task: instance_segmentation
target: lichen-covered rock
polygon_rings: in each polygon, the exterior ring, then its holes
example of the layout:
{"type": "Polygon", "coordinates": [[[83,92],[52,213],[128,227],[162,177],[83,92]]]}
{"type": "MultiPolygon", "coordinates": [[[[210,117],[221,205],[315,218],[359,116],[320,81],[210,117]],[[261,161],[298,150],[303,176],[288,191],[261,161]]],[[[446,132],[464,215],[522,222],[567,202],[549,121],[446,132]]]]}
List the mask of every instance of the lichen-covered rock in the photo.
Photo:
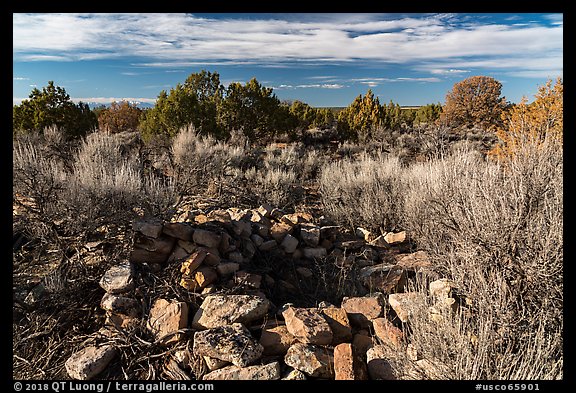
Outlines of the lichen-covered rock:
{"type": "Polygon", "coordinates": [[[112,359],[117,355],[117,349],[110,345],[100,346],[101,347],[91,346],[86,347],[72,355],[65,363],[65,367],[68,374],[71,378],[81,380],[87,380],[91,379],[103,371],[108,365],[112,359]]]}
{"type": "Polygon", "coordinates": [[[352,331],[349,319],[346,310],[342,308],[332,307],[327,307],[320,310],[321,314],[323,315],[331,330],[333,335],[332,345],[337,345],[341,343],[347,342],[351,342],[352,338],[352,331]]]}
{"type": "Polygon", "coordinates": [[[207,230],[199,229],[195,229],[192,238],[195,243],[199,245],[205,246],[209,248],[215,247],[216,249],[220,245],[221,235],[207,230]]]}
{"type": "Polygon", "coordinates": [[[198,310],[193,317],[192,326],[198,328],[212,328],[220,326],[229,325],[237,322],[245,324],[255,321],[265,316],[270,306],[270,302],[265,298],[259,296],[249,295],[211,295],[206,297],[198,310]]]}
{"type": "Polygon", "coordinates": [[[388,297],[389,304],[396,313],[399,319],[403,322],[407,322],[414,311],[415,308],[421,305],[424,301],[424,295],[418,292],[406,292],[404,293],[398,293],[390,294],[388,297]]]}
{"type": "Polygon", "coordinates": [[[332,342],[333,336],[332,330],[324,317],[315,309],[290,307],[282,313],[282,314],[286,322],[286,326],[289,332],[298,339],[301,343],[305,343],[321,345],[328,345],[332,342]]]}
{"type": "Polygon", "coordinates": [[[382,345],[377,345],[370,348],[367,352],[367,365],[369,377],[373,380],[395,380],[397,379],[390,363],[387,357],[387,348],[382,345]]]}
{"type": "Polygon", "coordinates": [[[279,355],[284,356],[291,345],[296,342],[296,338],[290,333],[285,325],[282,325],[274,327],[268,328],[263,328],[259,342],[264,347],[263,356],[272,356],[279,355]]]}
{"type": "Polygon", "coordinates": [[[315,346],[315,345],[299,343],[294,343],[288,350],[284,358],[284,362],[288,365],[304,373],[309,376],[314,377],[333,379],[334,377],[334,367],[333,350],[328,347],[315,346]]]}
{"type": "Polygon", "coordinates": [[[387,344],[396,347],[400,348],[404,337],[403,332],[398,328],[391,323],[388,319],[384,318],[377,318],[372,321],[375,335],[380,339],[383,344],[387,344]]]}
{"type": "Polygon", "coordinates": [[[221,326],[206,330],[195,332],[194,337],[193,352],[198,355],[211,357],[230,362],[239,367],[244,367],[254,362],[262,355],[263,347],[251,336],[249,331],[240,323],[234,323],[227,326],[221,326]]]}
{"type": "Polygon", "coordinates": [[[134,276],[134,268],[132,264],[127,262],[112,267],[105,272],[99,283],[102,288],[107,292],[111,294],[119,294],[131,291],[135,287],[134,276]]]}
{"type": "Polygon", "coordinates": [[[169,236],[186,241],[191,241],[193,235],[194,229],[189,224],[185,223],[173,222],[175,223],[164,223],[163,228],[163,233],[169,236]]]}
{"type": "Polygon", "coordinates": [[[129,317],[137,317],[140,313],[141,304],[138,300],[128,297],[110,294],[106,293],[103,297],[100,305],[103,310],[109,311],[113,313],[117,313],[125,315],[129,317]]]}
{"type": "Polygon", "coordinates": [[[163,299],[157,299],[154,303],[150,311],[147,323],[147,327],[153,334],[156,340],[162,339],[162,343],[169,344],[179,341],[182,337],[181,333],[171,334],[187,326],[188,314],[188,306],[186,302],[170,301],[163,299]]]}
{"type": "Polygon", "coordinates": [[[202,379],[205,380],[276,380],[280,379],[280,365],[278,361],[262,365],[256,365],[244,367],[230,366],[216,370],[204,375],[202,379]]]}
{"type": "Polygon", "coordinates": [[[369,327],[372,320],[382,315],[382,303],[380,297],[376,296],[367,296],[365,297],[344,297],[341,306],[347,312],[351,322],[360,327],[363,328],[369,327]]]}

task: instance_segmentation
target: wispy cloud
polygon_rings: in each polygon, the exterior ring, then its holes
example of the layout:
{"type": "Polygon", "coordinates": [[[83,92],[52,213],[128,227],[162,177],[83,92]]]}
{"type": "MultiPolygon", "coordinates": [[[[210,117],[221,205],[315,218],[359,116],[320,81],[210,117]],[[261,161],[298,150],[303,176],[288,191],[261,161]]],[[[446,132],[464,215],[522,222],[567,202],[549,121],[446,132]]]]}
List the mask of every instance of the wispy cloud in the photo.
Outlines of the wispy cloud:
{"type": "Polygon", "coordinates": [[[347,86],[341,84],[335,83],[324,83],[320,84],[304,84],[294,85],[282,84],[274,88],[277,89],[307,89],[311,88],[322,89],[339,89],[344,88],[347,86]]]}
{"type": "MultiPolygon", "coordinates": [[[[562,69],[563,33],[563,18],[561,14],[548,15],[549,24],[530,23],[526,26],[488,23],[485,18],[470,18],[464,23],[455,23],[455,16],[450,14],[411,16],[382,16],[366,14],[339,14],[303,15],[293,14],[260,17],[248,19],[232,18],[214,18],[185,14],[55,14],[13,14],[13,54],[16,61],[52,60],[56,61],[135,57],[137,66],[180,68],[195,65],[236,65],[255,64],[273,67],[285,67],[287,63],[304,61],[313,64],[359,61],[417,65],[424,62],[443,62],[461,59],[475,59],[481,57],[494,62],[518,61],[518,71],[534,71],[529,65],[537,59],[554,57],[553,70],[562,69]]],[[[436,66],[432,70],[443,69],[436,66]]]]}
{"type": "Polygon", "coordinates": [[[13,77],[13,80],[16,81],[23,81],[30,80],[30,78],[24,77],[13,77]]]}
{"type": "Polygon", "coordinates": [[[364,84],[370,87],[375,87],[380,85],[384,83],[409,82],[436,83],[443,81],[439,78],[435,77],[398,77],[394,78],[380,77],[375,77],[371,78],[367,77],[365,78],[354,78],[349,80],[350,82],[364,84]]]}

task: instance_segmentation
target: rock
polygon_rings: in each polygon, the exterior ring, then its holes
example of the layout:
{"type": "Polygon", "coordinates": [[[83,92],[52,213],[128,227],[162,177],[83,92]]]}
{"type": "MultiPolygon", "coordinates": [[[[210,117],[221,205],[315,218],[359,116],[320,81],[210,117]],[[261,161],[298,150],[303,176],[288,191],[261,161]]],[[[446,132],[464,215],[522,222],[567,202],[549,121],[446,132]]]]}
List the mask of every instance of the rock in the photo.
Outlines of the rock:
{"type": "Polygon", "coordinates": [[[216,269],[217,273],[221,276],[225,276],[230,275],[234,273],[239,270],[240,266],[238,263],[232,262],[223,262],[216,266],[216,269]]]}
{"type": "Polygon", "coordinates": [[[265,356],[275,356],[277,355],[284,356],[291,345],[296,342],[296,338],[290,333],[285,325],[282,325],[274,327],[268,328],[263,328],[259,342],[264,347],[263,354],[265,356]]]}
{"type": "Polygon", "coordinates": [[[212,328],[239,322],[248,325],[252,322],[264,317],[268,311],[270,303],[266,298],[250,295],[211,295],[205,298],[199,309],[193,317],[192,326],[198,328],[212,328]]]}
{"type": "Polygon", "coordinates": [[[375,291],[389,294],[392,293],[402,291],[406,283],[406,276],[403,269],[399,268],[395,265],[391,266],[386,263],[381,263],[383,264],[374,265],[361,268],[359,272],[359,278],[364,286],[371,292],[375,291]]]}
{"type": "Polygon", "coordinates": [[[270,229],[270,235],[277,243],[281,244],[284,238],[287,234],[291,234],[293,230],[293,227],[287,224],[283,223],[279,222],[281,223],[274,223],[270,229]]]}
{"type": "Polygon", "coordinates": [[[409,271],[418,271],[419,269],[431,267],[432,264],[428,255],[425,251],[417,251],[417,252],[406,254],[400,254],[395,256],[397,266],[409,271]]]}
{"type": "Polygon", "coordinates": [[[195,229],[193,236],[193,240],[196,244],[205,246],[209,248],[216,247],[220,246],[221,239],[221,235],[213,232],[201,229],[195,229]]]}
{"type": "Polygon", "coordinates": [[[249,237],[252,233],[252,226],[250,222],[244,221],[232,221],[232,229],[235,234],[241,237],[249,237]]]}
{"type": "Polygon", "coordinates": [[[261,224],[257,223],[255,223],[251,226],[253,227],[253,232],[264,238],[264,239],[269,237],[270,233],[270,228],[272,224],[268,225],[261,224]]]}
{"type": "Polygon", "coordinates": [[[235,251],[228,254],[228,260],[229,260],[235,263],[241,263],[244,261],[244,257],[243,256],[240,252],[236,251],[235,251]]]}
{"type": "Polygon", "coordinates": [[[189,224],[177,222],[172,223],[165,223],[163,226],[163,233],[169,236],[186,241],[191,241],[194,230],[189,224]]]}
{"type": "Polygon", "coordinates": [[[296,249],[299,243],[297,239],[291,235],[290,234],[286,234],[283,240],[280,245],[283,248],[285,252],[290,254],[294,252],[296,249]]]}
{"type": "Polygon", "coordinates": [[[160,340],[164,344],[171,344],[179,341],[184,336],[179,333],[168,336],[167,335],[187,327],[188,313],[188,307],[187,303],[175,301],[170,301],[160,298],[155,301],[150,311],[147,323],[147,327],[152,333],[157,341],[160,340]]]}
{"type": "Polygon", "coordinates": [[[191,253],[188,252],[177,244],[176,245],[168,259],[168,263],[172,263],[174,261],[180,262],[184,260],[189,257],[191,253]]]}
{"type": "Polygon", "coordinates": [[[206,252],[206,256],[203,262],[204,265],[212,266],[214,267],[218,265],[221,261],[221,256],[220,258],[219,250],[216,248],[211,248],[199,247],[198,250],[201,250],[206,252]]]}
{"type": "Polygon", "coordinates": [[[309,344],[295,343],[288,350],[284,358],[284,362],[288,365],[304,373],[309,376],[314,377],[333,379],[334,377],[334,366],[333,351],[326,347],[321,347],[309,344]]]}
{"type": "Polygon", "coordinates": [[[145,237],[138,234],[135,239],[134,244],[135,249],[139,249],[157,253],[162,254],[168,256],[172,251],[176,242],[176,239],[172,237],[164,235],[161,235],[155,238],[145,237]]]}
{"type": "Polygon", "coordinates": [[[375,335],[380,339],[383,344],[391,345],[395,347],[400,348],[404,337],[403,333],[400,329],[393,325],[390,321],[385,318],[377,318],[372,321],[375,335]]]}
{"type": "Polygon", "coordinates": [[[159,237],[163,230],[163,225],[162,220],[156,219],[151,220],[137,220],[133,221],[132,226],[133,230],[140,233],[145,236],[152,237],[150,238],[155,238],[159,237]]]}
{"type": "Polygon", "coordinates": [[[228,233],[224,232],[221,235],[221,239],[219,244],[218,246],[218,250],[222,256],[234,250],[235,246],[233,245],[234,241],[228,233]]]}
{"type": "Polygon", "coordinates": [[[415,362],[416,361],[420,359],[420,355],[416,347],[411,343],[410,342],[407,346],[406,350],[407,356],[408,359],[415,362]]]}
{"type": "Polygon", "coordinates": [[[34,306],[35,305],[46,295],[48,291],[43,283],[40,283],[32,288],[29,292],[24,299],[24,303],[30,306],[34,306]]]}
{"type": "Polygon", "coordinates": [[[330,240],[331,241],[335,241],[338,236],[340,232],[340,226],[324,226],[320,227],[320,235],[322,239],[330,240]]]}
{"type": "Polygon", "coordinates": [[[133,263],[148,264],[158,264],[163,265],[167,260],[170,254],[159,253],[154,251],[150,251],[142,249],[133,249],[129,256],[129,261],[133,263]]]}
{"type": "Polygon", "coordinates": [[[207,252],[203,250],[199,250],[191,255],[181,264],[180,272],[186,275],[190,276],[202,263],[207,256],[207,252]]]}
{"type": "Polygon", "coordinates": [[[367,380],[368,377],[366,365],[358,355],[353,350],[352,344],[348,343],[341,343],[334,348],[334,364],[335,380],[367,380]]]}
{"type": "Polygon", "coordinates": [[[208,356],[230,362],[239,367],[245,367],[257,360],[262,354],[263,348],[250,334],[247,328],[240,323],[234,323],[230,325],[217,327],[206,330],[195,332],[194,336],[193,351],[196,355],[208,356]]]}
{"type": "Polygon", "coordinates": [[[380,235],[369,242],[369,245],[381,248],[390,248],[390,246],[383,235],[380,235]]]}
{"type": "Polygon", "coordinates": [[[313,277],[314,273],[309,269],[305,267],[298,267],[297,266],[296,271],[302,278],[307,279],[313,277]]]}
{"type": "Polygon", "coordinates": [[[270,216],[273,218],[278,221],[286,214],[283,210],[276,208],[275,208],[271,211],[270,216]]]}
{"type": "Polygon", "coordinates": [[[65,367],[68,374],[71,378],[81,380],[87,380],[91,379],[103,371],[108,365],[112,359],[117,355],[117,349],[110,345],[100,346],[101,347],[91,346],[86,347],[72,355],[65,363],[65,367]]]}
{"type": "Polygon", "coordinates": [[[191,241],[187,241],[179,240],[177,241],[177,245],[183,249],[189,254],[191,254],[196,251],[198,247],[197,248],[196,244],[191,241]]]}
{"type": "Polygon", "coordinates": [[[440,361],[435,361],[427,359],[419,359],[415,363],[419,369],[428,379],[433,380],[446,380],[448,375],[450,375],[450,371],[445,369],[448,367],[443,366],[440,361]]]}
{"type": "Polygon", "coordinates": [[[326,249],[321,247],[316,247],[318,248],[304,248],[302,249],[303,255],[305,258],[310,259],[322,258],[327,256],[327,251],[326,249]]]}
{"type": "Polygon", "coordinates": [[[397,233],[389,232],[384,236],[384,239],[388,244],[393,245],[402,243],[406,241],[406,231],[402,231],[397,233]]]}
{"type": "Polygon", "coordinates": [[[183,275],[180,283],[182,287],[192,291],[197,291],[203,289],[217,281],[218,276],[214,268],[207,266],[202,266],[195,270],[192,275],[183,275]]]}
{"type": "Polygon", "coordinates": [[[256,210],[252,210],[252,214],[249,220],[253,223],[257,223],[268,226],[268,227],[271,226],[271,222],[269,218],[267,218],[259,212],[256,210]]]}
{"type": "Polygon", "coordinates": [[[264,243],[264,238],[262,237],[258,234],[252,234],[250,237],[250,238],[255,246],[258,247],[262,244],[264,243]]]}
{"type": "Polygon", "coordinates": [[[333,334],[328,323],[326,321],[319,313],[317,310],[306,308],[300,308],[290,307],[282,313],[286,323],[287,330],[302,343],[321,345],[327,345],[331,344],[333,338],[333,334]]]}
{"type": "Polygon", "coordinates": [[[272,239],[273,240],[266,241],[259,246],[259,250],[264,251],[270,251],[277,247],[277,243],[276,241],[272,239]]]}
{"type": "Polygon", "coordinates": [[[208,356],[203,356],[204,361],[206,364],[207,368],[211,371],[217,370],[227,366],[231,364],[230,362],[208,356]]]}
{"type": "Polygon", "coordinates": [[[423,295],[417,292],[407,292],[405,293],[396,293],[388,295],[388,301],[393,310],[395,311],[399,319],[403,322],[407,322],[415,307],[417,307],[424,303],[425,300],[423,295]]]}
{"type": "Polygon", "coordinates": [[[351,322],[357,326],[364,328],[369,327],[372,320],[382,315],[382,305],[380,297],[344,297],[342,301],[341,307],[345,309],[351,322]]]}
{"type": "Polygon", "coordinates": [[[134,276],[134,268],[132,264],[128,262],[129,263],[122,263],[107,270],[100,280],[99,285],[107,292],[111,294],[119,294],[131,291],[135,287],[134,276]]]}
{"type": "Polygon", "coordinates": [[[432,297],[437,300],[443,300],[450,297],[452,289],[456,287],[455,283],[449,279],[443,278],[429,283],[429,292],[432,297]]]}
{"type": "Polygon", "coordinates": [[[352,339],[352,331],[346,310],[342,308],[330,307],[320,309],[321,313],[330,327],[333,334],[333,337],[331,345],[337,345],[344,342],[350,342],[352,339]]]}
{"type": "Polygon", "coordinates": [[[270,204],[264,203],[257,209],[257,211],[261,216],[269,218],[271,217],[271,213],[274,209],[270,204]]]}
{"type": "Polygon", "coordinates": [[[140,313],[141,303],[137,300],[132,298],[109,294],[111,293],[106,293],[103,297],[100,304],[101,308],[105,310],[113,313],[117,313],[125,315],[131,317],[137,317],[140,313]]]}
{"type": "Polygon", "coordinates": [[[367,365],[369,377],[373,380],[395,380],[397,379],[391,365],[386,356],[387,350],[385,346],[381,345],[377,345],[370,348],[367,352],[367,365]]]}
{"type": "Polygon", "coordinates": [[[302,224],[300,231],[300,237],[304,243],[311,247],[317,247],[319,244],[321,231],[319,227],[309,224],[302,224]]]}
{"type": "Polygon", "coordinates": [[[225,225],[231,223],[232,218],[229,212],[225,210],[219,209],[218,209],[210,211],[207,215],[207,218],[211,221],[220,223],[225,225]]]}
{"type": "Polygon", "coordinates": [[[437,323],[444,323],[450,320],[452,315],[458,311],[459,306],[455,299],[450,297],[447,297],[440,300],[437,300],[436,303],[428,308],[428,312],[429,318],[433,321],[437,323]]]}
{"type": "Polygon", "coordinates": [[[359,227],[357,227],[355,231],[356,236],[359,238],[364,239],[364,241],[369,242],[375,239],[376,237],[373,233],[366,229],[359,227]]]}
{"type": "Polygon", "coordinates": [[[294,368],[289,368],[289,369],[282,378],[282,380],[307,380],[306,375],[302,372],[300,370],[292,369],[294,368]]]}
{"type": "Polygon", "coordinates": [[[252,288],[259,289],[261,285],[262,277],[261,275],[247,272],[245,271],[237,271],[234,277],[234,280],[237,285],[244,285],[248,286],[252,288]]]}
{"type": "Polygon", "coordinates": [[[280,379],[280,366],[279,362],[273,362],[263,365],[258,365],[243,367],[231,366],[216,370],[204,375],[202,380],[276,380],[280,379]]]}
{"type": "Polygon", "coordinates": [[[116,328],[117,330],[130,329],[136,328],[141,322],[140,318],[132,317],[121,314],[117,314],[109,312],[106,312],[106,318],[104,324],[116,328]]]}
{"type": "Polygon", "coordinates": [[[365,334],[358,333],[353,335],[352,346],[354,351],[364,362],[366,359],[366,354],[368,350],[374,346],[374,342],[372,338],[367,331],[365,334]]]}
{"type": "Polygon", "coordinates": [[[292,214],[287,214],[281,217],[280,221],[288,224],[293,226],[296,225],[309,222],[314,218],[308,213],[297,212],[292,214]]]}

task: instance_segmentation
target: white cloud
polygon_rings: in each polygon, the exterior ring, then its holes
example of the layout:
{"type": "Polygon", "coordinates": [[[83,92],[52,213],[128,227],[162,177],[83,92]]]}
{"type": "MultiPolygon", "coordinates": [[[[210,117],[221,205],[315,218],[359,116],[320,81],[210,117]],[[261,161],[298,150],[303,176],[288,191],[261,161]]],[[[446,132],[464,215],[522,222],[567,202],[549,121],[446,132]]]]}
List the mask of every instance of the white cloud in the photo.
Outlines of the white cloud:
{"type": "Polygon", "coordinates": [[[220,18],[216,19],[184,14],[17,14],[13,15],[13,54],[16,61],[50,60],[55,61],[115,58],[125,56],[143,59],[139,66],[176,68],[197,65],[227,65],[263,64],[270,67],[285,67],[291,62],[319,63],[357,61],[372,61],[403,64],[480,58],[498,62],[522,58],[519,71],[530,70],[531,62],[554,55],[553,69],[562,68],[563,34],[563,16],[559,14],[544,15],[551,21],[551,25],[532,23],[528,26],[486,24],[486,18],[469,18],[465,24],[457,23],[459,15],[447,14],[418,16],[353,14],[294,15],[263,16],[258,19],[220,18]]]}
{"type": "Polygon", "coordinates": [[[470,70],[452,69],[432,69],[428,71],[433,74],[448,75],[461,74],[470,72],[470,70]]]}
{"type": "Polygon", "coordinates": [[[292,85],[282,84],[274,88],[277,89],[306,89],[310,88],[327,89],[339,89],[347,87],[347,86],[341,84],[335,83],[324,83],[320,84],[306,84],[292,85]]]}
{"type": "Polygon", "coordinates": [[[30,78],[24,77],[13,77],[13,80],[16,81],[21,81],[30,80],[30,78]]]}

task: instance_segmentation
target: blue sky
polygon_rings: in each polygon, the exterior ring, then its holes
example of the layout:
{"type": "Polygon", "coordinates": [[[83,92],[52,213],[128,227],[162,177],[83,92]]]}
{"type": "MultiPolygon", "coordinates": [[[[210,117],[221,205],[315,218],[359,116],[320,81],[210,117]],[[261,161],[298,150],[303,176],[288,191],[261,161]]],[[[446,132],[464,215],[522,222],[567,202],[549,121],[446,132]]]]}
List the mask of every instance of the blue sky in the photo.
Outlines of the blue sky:
{"type": "Polygon", "coordinates": [[[192,73],[204,70],[219,73],[221,81],[226,87],[230,82],[246,82],[254,77],[283,100],[299,99],[314,106],[346,106],[358,95],[371,89],[384,104],[391,100],[402,105],[422,105],[444,101],[446,94],[456,82],[474,75],[488,75],[503,83],[502,93],[508,101],[517,102],[524,96],[532,100],[538,86],[563,75],[563,14],[506,13],[486,14],[342,14],[299,13],[269,14],[175,14],[78,14],[68,13],[32,14],[14,13],[13,18],[13,100],[15,104],[28,97],[33,87],[42,88],[51,79],[77,101],[106,102],[125,99],[153,103],[161,90],[169,90],[192,73]]]}

